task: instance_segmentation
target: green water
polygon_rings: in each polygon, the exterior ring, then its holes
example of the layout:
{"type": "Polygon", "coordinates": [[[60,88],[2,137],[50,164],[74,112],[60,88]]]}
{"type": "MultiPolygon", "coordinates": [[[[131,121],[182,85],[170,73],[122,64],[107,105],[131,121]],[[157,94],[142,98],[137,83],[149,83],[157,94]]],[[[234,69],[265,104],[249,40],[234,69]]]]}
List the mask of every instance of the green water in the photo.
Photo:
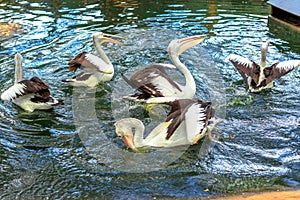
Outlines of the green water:
{"type": "MultiPolygon", "coordinates": [[[[157,197],[200,197],[250,191],[273,190],[285,187],[300,188],[300,133],[299,129],[300,103],[299,97],[300,89],[299,68],[275,82],[275,88],[268,92],[259,94],[248,94],[237,71],[225,58],[231,53],[247,56],[258,62],[261,42],[271,40],[267,63],[292,59],[300,59],[300,43],[296,36],[292,39],[269,28],[268,17],[270,10],[266,1],[256,0],[237,1],[232,0],[182,1],[132,1],[74,1],[12,1],[0,2],[0,22],[12,22],[21,24],[24,28],[24,32],[8,38],[2,38],[0,48],[0,78],[1,92],[13,84],[14,71],[13,56],[18,51],[24,56],[23,69],[25,79],[38,75],[50,85],[53,96],[64,99],[66,104],[49,111],[25,112],[9,102],[0,102],[0,199],[57,199],[76,198],[147,199],[157,197]],[[144,107],[124,101],[119,101],[119,97],[135,92],[124,83],[120,75],[121,71],[128,76],[135,71],[153,62],[170,63],[166,49],[170,40],[197,34],[207,34],[205,41],[182,55],[181,59],[188,67],[194,76],[197,84],[196,98],[213,101],[217,109],[217,116],[223,120],[216,128],[214,132],[217,141],[205,149],[206,140],[187,149],[147,151],[143,154],[135,154],[128,151],[114,132],[114,122],[120,118],[131,116],[141,118],[151,130],[151,117],[144,111],[144,107]],[[73,89],[59,80],[75,75],[67,70],[67,62],[81,51],[95,52],[91,39],[91,34],[99,31],[120,35],[128,38],[125,42],[128,46],[106,45],[103,48],[115,66],[115,76],[112,81],[100,85],[94,90],[73,89]]],[[[169,72],[178,81],[182,81],[182,75],[176,72],[169,72]]]]}

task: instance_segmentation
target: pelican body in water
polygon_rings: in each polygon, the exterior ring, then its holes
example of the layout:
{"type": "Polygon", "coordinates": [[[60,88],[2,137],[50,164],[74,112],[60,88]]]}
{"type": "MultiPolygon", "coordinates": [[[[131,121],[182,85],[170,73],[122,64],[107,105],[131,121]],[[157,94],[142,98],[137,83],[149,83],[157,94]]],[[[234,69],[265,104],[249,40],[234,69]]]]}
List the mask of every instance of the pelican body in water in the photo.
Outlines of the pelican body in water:
{"type": "Polygon", "coordinates": [[[22,80],[22,58],[21,54],[17,53],[14,58],[15,62],[15,81],[14,85],[9,88],[1,94],[1,99],[7,101],[11,101],[15,104],[19,106],[23,109],[29,112],[33,112],[35,110],[47,110],[52,108],[55,106],[63,104],[63,100],[59,100],[52,97],[50,93],[49,86],[43,82],[40,78],[34,77],[29,80],[22,80]]]}
{"type": "Polygon", "coordinates": [[[293,60],[278,62],[268,67],[266,64],[266,56],[268,48],[270,42],[268,41],[263,43],[261,47],[261,60],[259,65],[247,58],[238,55],[232,54],[228,55],[228,60],[234,65],[237,70],[241,75],[246,85],[246,89],[253,93],[259,92],[264,89],[270,88],[274,87],[273,80],[277,79],[288,73],[300,65],[300,60],[293,60]]]}
{"type": "Polygon", "coordinates": [[[103,33],[99,32],[92,35],[94,47],[95,45],[96,50],[100,57],[97,56],[90,53],[84,52],[80,53],[73,59],[68,62],[69,67],[69,71],[75,72],[79,68],[83,71],[74,77],[70,79],[63,79],[62,81],[67,83],[72,86],[82,86],[93,87],[97,86],[99,82],[103,82],[110,81],[114,74],[114,68],[111,62],[101,47],[101,44],[108,42],[123,45],[123,43],[109,37],[121,38],[125,39],[125,38],[118,36],[103,33]]]}
{"type": "Polygon", "coordinates": [[[116,134],[122,138],[127,147],[135,151],[139,148],[144,146],[153,147],[171,147],[185,145],[191,145],[195,144],[209,132],[210,132],[213,126],[214,110],[212,107],[210,102],[203,102],[199,100],[187,99],[177,99],[170,97],[164,97],[160,98],[150,98],[147,103],[153,103],[166,104],[171,106],[171,111],[162,123],[161,123],[150,132],[146,138],[144,138],[144,132],[145,128],[142,122],[135,118],[125,118],[115,122],[116,134]]]}
{"type": "Polygon", "coordinates": [[[168,97],[189,98],[193,98],[195,94],[196,90],[196,86],[195,81],[191,73],[183,63],[179,60],[179,56],[184,52],[190,48],[200,43],[205,39],[206,35],[198,35],[181,39],[173,40],[170,43],[168,47],[168,53],[171,60],[174,65],[168,64],[163,64],[159,63],[148,66],[134,73],[129,79],[122,75],[123,79],[132,87],[140,92],[130,96],[133,98],[141,100],[145,100],[151,97],[168,97]],[[177,68],[182,72],[185,77],[185,85],[181,85],[175,81],[170,78],[166,72],[166,69],[174,69],[177,68]]]}

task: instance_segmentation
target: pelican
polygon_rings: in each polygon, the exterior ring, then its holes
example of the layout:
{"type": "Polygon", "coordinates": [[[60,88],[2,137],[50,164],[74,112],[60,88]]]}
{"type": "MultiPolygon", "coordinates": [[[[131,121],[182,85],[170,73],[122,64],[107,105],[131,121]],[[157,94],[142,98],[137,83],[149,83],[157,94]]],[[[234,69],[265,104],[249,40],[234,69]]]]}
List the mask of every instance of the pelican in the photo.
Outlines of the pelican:
{"type": "Polygon", "coordinates": [[[11,101],[15,104],[19,106],[23,109],[29,112],[33,112],[35,110],[47,110],[52,108],[55,106],[63,104],[63,100],[59,100],[52,97],[50,93],[49,86],[43,82],[40,78],[34,77],[29,80],[22,80],[22,58],[21,54],[17,53],[14,58],[15,62],[15,80],[14,85],[9,88],[1,94],[1,99],[5,101],[11,101]]]}
{"type": "Polygon", "coordinates": [[[266,64],[266,56],[268,48],[270,41],[267,41],[261,45],[261,60],[259,65],[247,58],[242,57],[238,55],[232,54],[228,56],[229,61],[234,65],[237,70],[241,75],[246,85],[246,89],[253,93],[259,92],[264,89],[270,88],[274,87],[273,80],[277,79],[293,70],[296,67],[300,66],[300,60],[293,60],[278,62],[268,67],[266,64]]]}
{"type": "Polygon", "coordinates": [[[199,35],[171,41],[168,47],[168,53],[171,60],[174,65],[168,64],[161,64],[159,63],[148,66],[134,73],[129,79],[122,75],[123,79],[132,87],[140,92],[131,96],[131,98],[142,100],[146,100],[151,97],[172,97],[189,98],[193,98],[195,94],[196,90],[196,86],[195,81],[191,73],[183,63],[179,60],[179,56],[188,49],[200,43],[205,39],[206,35],[199,35]],[[185,77],[185,85],[181,85],[175,81],[170,78],[166,72],[166,69],[174,69],[177,68],[182,72],[185,77]]]}
{"type": "Polygon", "coordinates": [[[151,98],[147,100],[147,103],[157,103],[171,105],[171,111],[162,123],[161,123],[150,132],[146,138],[144,138],[144,132],[145,128],[143,124],[139,119],[133,118],[125,118],[115,122],[116,134],[122,138],[127,147],[138,152],[138,148],[147,146],[148,147],[171,147],[185,145],[191,145],[195,144],[208,133],[210,132],[213,126],[214,110],[212,107],[210,102],[203,102],[199,100],[187,99],[175,99],[171,97],[160,98],[151,98]]]}
{"type": "Polygon", "coordinates": [[[103,33],[99,32],[92,35],[93,43],[100,57],[97,56],[90,53],[84,52],[80,53],[73,59],[68,62],[69,67],[69,71],[75,72],[79,68],[83,71],[76,76],[70,79],[63,79],[62,81],[67,83],[72,86],[82,86],[93,87],[97,86],[99,82],[103,82],[110,81],[114,74],[114,68],[111,62],[101,47],[101,44],[107,42],[123,45],[124,43],[117,41],[109,37],[121,38],[125,39],[125,38],[118,36],[103,33]]]}

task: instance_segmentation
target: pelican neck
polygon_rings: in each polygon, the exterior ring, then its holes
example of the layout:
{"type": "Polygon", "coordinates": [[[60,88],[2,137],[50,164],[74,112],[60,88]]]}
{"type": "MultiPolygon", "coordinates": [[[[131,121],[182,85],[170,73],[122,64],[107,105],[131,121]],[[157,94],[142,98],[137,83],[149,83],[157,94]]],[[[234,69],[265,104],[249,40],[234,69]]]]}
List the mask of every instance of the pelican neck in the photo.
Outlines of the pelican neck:
{"type": "Polygon", "coordinates": [[[193,97],[195,95],[196,89],[196,84],[193,76],[186,66],[180,61],[179,56],[173,53],[170,53],[170,57],[174,65],[182,72],[185,77],[185,88],[188,87],[187,93],[188,92],[192,93],[192,94],[188,96],[193,97]]]}
{"type": "Polygon", "coordinates": [[[15,59],[15,82],[14,82],[15,84],[21,81],[22,81],[22,60],[15,59]]]}
{"type": "Polygon", "coordinates": [[[97,52],[102,60],[107,63],[107,64],[112,65],[112,64],[107,56],[103,50],[101,46],[101,42],[97,42],[96,40],[97,39],[93,37],[93,43],[95,47],[97,52]]]}

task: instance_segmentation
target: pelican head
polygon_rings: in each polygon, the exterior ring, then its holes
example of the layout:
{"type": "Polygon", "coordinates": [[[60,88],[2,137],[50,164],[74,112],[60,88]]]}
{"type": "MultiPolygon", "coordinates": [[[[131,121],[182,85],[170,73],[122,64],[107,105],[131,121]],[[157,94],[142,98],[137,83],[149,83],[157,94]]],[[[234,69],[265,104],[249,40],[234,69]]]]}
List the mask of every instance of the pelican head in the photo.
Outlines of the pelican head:
{"type": "Polygon", "coordinates": [[[181,54],[190,48],[198,44],[203,41],[206,37],[206,35],[195,35],[197,36],[193,36],[181,39],[171,41],[168,47],[168,51],[170,55],[174,55],[175,54],[177,56],[181,55],[181,54]]]}
{"type": "Polygon", "coordinates": [[[19,83],[17,82],[22,81],[22,62],[23,58],[21,54],[20,53],[16,53],[14,58],[15,66],[15,83],[19,83]]]}
{"type": "Polygon", "coordinates": [[[20,65],[22,64],[23,57],[22,56],[20,53],[16,53],[14,58],[15,64],[20,65]]]}
{"type": "Polygon", "coordinates": [[[109,34],[108,34],[101,32],[97,32],[92,35],[93,39],[95,42],[98,41],[100,42],[100,44],[107,42],[121,45],[124,45],[124,43],[114,39],[112,38],[127,39],[125,38],[120,36],[109,34]]]}
{"type": "Polygon", "coordinates": [[[266,65],[266,56],[268,49],[268,47],[270,43],[270,41],[267,41],[261,45],[261,61],[260,66],[265,67],[266,65]]]}
{"type": "Polygon", "coordinates": [[[136,151],[137,150],[135,145],[134,142],[134,138],[133,129],[140,128],[142,128],[143,130],[144,126],[143,124],[140,120],[133,118],[126,118],[118,121],[114,124],[115,126],[116,134],[120,137],[121,137],[123,141],[126,145],[129,148],[136,151]]]}

